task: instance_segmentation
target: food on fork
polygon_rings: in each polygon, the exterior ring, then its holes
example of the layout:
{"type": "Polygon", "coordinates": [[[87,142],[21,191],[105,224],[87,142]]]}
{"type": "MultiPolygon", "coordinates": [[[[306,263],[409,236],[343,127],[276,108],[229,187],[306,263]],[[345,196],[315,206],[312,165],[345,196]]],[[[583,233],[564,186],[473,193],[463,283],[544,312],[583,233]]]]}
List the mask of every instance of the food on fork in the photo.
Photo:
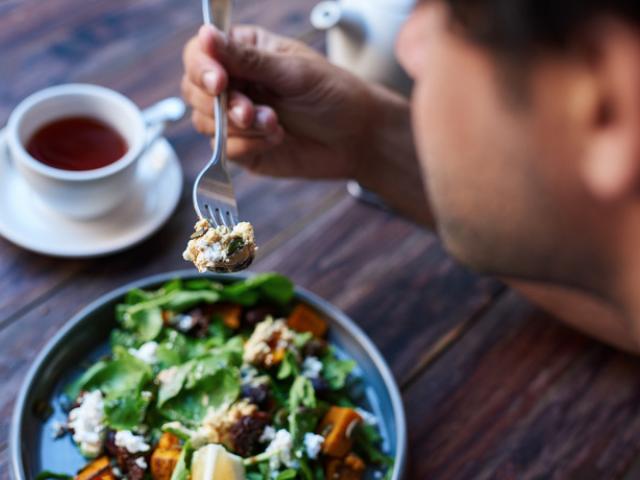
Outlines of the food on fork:
{"type": "Polygon", "coordinates": [[[199,272],[211,271],[224,273],[237,271],[245,269],[252,263],[257,247],[255,242],[253,226],[247,222],[240,222],[231,229],[226,226],[213,226],[206,218],[202,218],[195,224],[195,230],[183,254],[185,260],[193,262],[199,272]]]}
{"type": "Polygon", "coordinates": [[[312,306],[296,301],[292,282],[278,274],[263,274],[225,285],[205,278],[170,281],[154,291],[136,289],[129,291],[114,312],[119,325],[111,332],[110,349],[66,387],[64,397],[67,413],[64,435],[71,438],[88,463],[74,476],[42,471],[37,479],[114,480],[121,478],[132,480],[361,480],[365,478],[392,478],[393,460],[385,454],[378,417],[369,411],[365,379],[355,371],[355,361],[346,358],[327,337],[331,330],[326,318],[312,306]]]}

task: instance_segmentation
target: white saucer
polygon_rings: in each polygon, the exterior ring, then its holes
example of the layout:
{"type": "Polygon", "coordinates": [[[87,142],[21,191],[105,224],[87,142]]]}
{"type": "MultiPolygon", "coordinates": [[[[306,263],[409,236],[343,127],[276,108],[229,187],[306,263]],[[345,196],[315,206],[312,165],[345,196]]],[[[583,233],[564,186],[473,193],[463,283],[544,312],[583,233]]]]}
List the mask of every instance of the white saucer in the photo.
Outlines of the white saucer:
{"type": "Polygon", "coordinates": [[[183,180],[182,170],[176,153],[165,138],[159,138],[141,160],[138,171],[138,188],[115,210],[102,217],[86,221],[73,220],[54,212],[42,203],[14,168],[7,152],[4,131],[0,129],[0,235],[15,244],[32,251],[51,256],[74,258],[102,256],[122,250],[142,241],[159,229],[168,219],[176,207],[181,195],[183,180]]]}

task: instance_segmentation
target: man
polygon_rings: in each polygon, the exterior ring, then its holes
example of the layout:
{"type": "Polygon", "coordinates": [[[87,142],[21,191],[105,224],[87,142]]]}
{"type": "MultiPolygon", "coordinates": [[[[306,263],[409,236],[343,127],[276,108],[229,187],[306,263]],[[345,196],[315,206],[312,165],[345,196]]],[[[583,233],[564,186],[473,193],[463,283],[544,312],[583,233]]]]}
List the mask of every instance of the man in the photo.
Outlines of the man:
{"type": "Polygon", "coordinates": [[[370,85],[329,64],[323,57],[301,44],[254,27],[236,27],[228,38],[205,26],[185,48],[184,96],[194,108],[193,122],[201,133],[213,134],[212,96],[229,86],[231,90],[229,156],[242,165],[261,174],[313,178],[354,178],[380,195],[398,211],[427,226],[437,228],[446,247],[457,259],[481,272],[498,275],[568,323],[607,342],[630,351],[640,351],[640,4],[632,0],[592,0],[556,2],[540,0],[436,0],[420,2],[396,46],[399,58],[416,83],[411,104],[381,87],[370,85]],[[423,178],[429,202],[424,199],[423,178]]]}

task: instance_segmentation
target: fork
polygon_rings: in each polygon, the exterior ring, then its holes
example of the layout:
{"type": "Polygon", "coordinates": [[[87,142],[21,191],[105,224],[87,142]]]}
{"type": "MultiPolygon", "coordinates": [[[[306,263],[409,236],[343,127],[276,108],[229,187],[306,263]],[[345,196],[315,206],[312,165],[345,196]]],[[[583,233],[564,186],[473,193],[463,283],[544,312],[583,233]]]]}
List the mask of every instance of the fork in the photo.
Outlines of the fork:
{"type": "MultiPolygon", "coordinates": [[[[231,180],[226,167],[227,113],[227,91],[218,95],[214,100],[215,128],[214,150],[210,160],[197,177],[193,189],[193,198],[194,208],[199,218],[206,218],[214,227],[225,226],[231,230],[238,223],[238,208],[231,180]]],[[[232,0],[202,0],[203,15],[205,23],[214,25],[226,34],[228,33],[230,24],[232,0]]]]}

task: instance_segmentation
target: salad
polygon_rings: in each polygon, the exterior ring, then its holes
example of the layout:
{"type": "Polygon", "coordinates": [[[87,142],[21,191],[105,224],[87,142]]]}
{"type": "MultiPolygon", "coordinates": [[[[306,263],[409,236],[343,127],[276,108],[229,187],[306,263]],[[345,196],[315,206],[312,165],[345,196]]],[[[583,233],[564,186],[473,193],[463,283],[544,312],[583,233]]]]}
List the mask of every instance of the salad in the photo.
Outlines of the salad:
{"type": "Polygon", "coordinates": [[[365,408],[362,380],[354,371],[356,365],[327,341],[328,323],[309,305],[295,301],[292,282],[278,274],[264,274],[226,285],[208,279],[174,280],[154,291],[132,289],[115,311],[118,327],[111,332],[109,355],[90,366],[64,390],[69,403],[67,423],[56,426],[56,436],[70,435],[88,464],[75,475],[42,472],[38,478],[74,478],[78,480],[114,480],[122,477],[132,480],[356,480],[366,478],[390,478],[394,463],[383,451],[376,417],[365,408]]]}

